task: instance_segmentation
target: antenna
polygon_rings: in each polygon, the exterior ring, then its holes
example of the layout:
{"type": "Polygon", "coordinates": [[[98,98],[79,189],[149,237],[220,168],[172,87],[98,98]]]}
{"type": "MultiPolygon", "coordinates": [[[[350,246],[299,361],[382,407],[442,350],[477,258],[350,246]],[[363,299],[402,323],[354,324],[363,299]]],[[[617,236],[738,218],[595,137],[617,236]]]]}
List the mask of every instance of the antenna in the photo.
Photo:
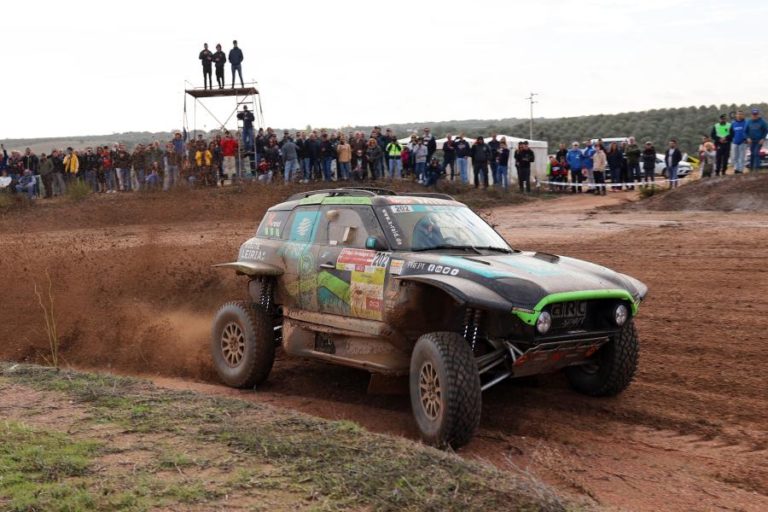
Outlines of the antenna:
{"type": "Polygon", "coordinates": [[[536,96],[540,94],[531,92],[529,97],[523,98],[528,101],[529,101],[530,105],[530,111],[529,134],[529,139],[532,140],[533,138],[533,104],[539,102],[534,100],[535,95],[536,96]]]}

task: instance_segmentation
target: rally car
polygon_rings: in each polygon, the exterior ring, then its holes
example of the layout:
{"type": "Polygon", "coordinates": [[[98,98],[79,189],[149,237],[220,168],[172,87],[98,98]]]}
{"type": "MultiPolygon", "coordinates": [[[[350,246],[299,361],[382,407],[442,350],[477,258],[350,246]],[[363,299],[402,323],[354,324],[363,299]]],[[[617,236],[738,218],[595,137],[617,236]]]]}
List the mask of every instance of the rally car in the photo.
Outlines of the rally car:
{"type": "Polygon", "coordinates": [[[573,389],[591,396],[617,395],[629,385],[637,368],[638,338],[633,321],[648,288],[638,280],[586,261],[540,252],[524,252],[511,248],[490,225],[465,205],[443,194],[399,194],[388,190],[342,188],[297,194],[268,210],[253,237],[242,244],[237,261],[219,265],[247,277],[247,299],[222,305],[215,317],[210,346],[214,365],[223,383],[240,388],[253,388],[268,378],[278,344],[288,355],[312,358],[382,374],[408,376],[412,411],[423,441],[433,445],[458,447],[470,441],[480,421],[482,391],[507,379],[564,370],[573,389]]]}

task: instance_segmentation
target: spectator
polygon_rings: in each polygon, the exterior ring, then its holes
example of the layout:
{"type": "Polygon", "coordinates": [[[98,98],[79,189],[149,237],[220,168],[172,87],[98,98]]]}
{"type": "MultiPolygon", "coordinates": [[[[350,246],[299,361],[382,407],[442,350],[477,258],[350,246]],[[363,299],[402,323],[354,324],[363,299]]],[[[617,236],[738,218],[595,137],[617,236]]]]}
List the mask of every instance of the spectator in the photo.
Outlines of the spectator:
{"type": "Polygon", "coordinates": [[[655,181],[656,151],[656,150],[651,141],[646,141],[641,157],[646,183],[651,183],[655,181]]]}
{"type": "Polygon", "coordinates": [[[36,180],[31,169],[25,169],[22,175],[19,179],[15,187],[17,193],[22,193],[26,192],[29,199],[31,200],[35,198],[35,194],[36,180]]]}
{"type": "Polygon", "coordinates": [[[375,138],[370,138],[366,149],[365,154],[371,177],[372,180],[382,179],[384,174],[382,162],[384,153],[375,138]]]}
{"type": "Polygon", "coordinates": [[[768,134],[768,123],[762,118],[758,109],[753,109],[751,113],[751,118],[747,123],[745,129],[746,141],[750,148],[750,166],[751,172],[757,172],[760,168],[760,149],[768,134]]]}
{"type": "Polygon", "coordinates": [[[298,147],[290,137],[283,143],[281,150],[284,169],[284,183],[290,183],[294,178],[294,174],[299,170],[298,159],[298,147]]]}
{"type": "Polygon", "coordinates": [[[362,149],[357,149],[354,153],[351,163],[351,174],[353,180],[359,182],[365,179],[366,171],[366,160],[365,153],[362,149]]]}
{"type": "Polygon", "coordinates": [[[346,137],[342,134],[339,143],[336,147],[336,151],[338,164],[338,178],[346,181],[349,180],[352,157],[352,146],[347,143],[346,137]]]}
{"type": "Polygon", "coordinates": [[[258,180],[263,183],[270,183],[272,179],[274,172],[279,169],[280,155],[280,149],[275,137],[270,137],[265,152],[265,158],[266,168],[260,167],[259,172],[258,180]]]}
{"type": "Polygon", "coordinates": [[[389,178],[391,179],[395,178],[400,179],[402,176],[402,160],[401,162],[402,147],[395,136],[391,135],[390,141],[386,147],[385,152],[389,160],[389,178]]]}
{"type": "Polygon", "coordinates": [[[425,176],[424,185],[427,187],[431,187],[436,188],[441,172],[441,167],[440,163],[437,158],[432,158],[429,163],[425,170],[425,176]]]}
{"type": "Polygon", "coordinates": [[[510,152],[507,146],[506,138],[502,138],[499,142],[499,148],[496,155],[497,180],[495,181],[494,185],[500,185],[506,193],[508,190],[508,165],[510,157],[510,152]]]}
{"type": "Polygon", "coordinates": [[[103,187],[102,190],[106,193],[115,193],[117,189],[114,167],[114,163],[112,159],[112,154],[107,146],[104,146],[101,150],[99,156],[101,160],[99,168],[101,173],[100,181],[103,187]]]}
{"type": "Polygon", "coordinates": [[[255,146],[254,133],[254,125],[253,125],[255,118],[253,113],[248,108],[245,104],[242,111],[237,114],[237,118],[243,122],[242,138],[242,142],[246,151],[253,151],[255,146]]]}
{"type": "Polygon", "coordinates": [[[607,166],[607,156],[601,143],[598,142],[594,147],[595,151],[593,158],[593,174],[595,185],[594,193],[597,195],[606,195],[605,177],[605,173],[607,166]]]}
{"type": "Polygon", "coordinates": [[[212,68],[213,56],[212,52],[208,48],[208,44],[204,42],[204,49],[200,52],[199,57],[201,61],[203,70],[204,82],[204,89],[212,88],[212,80],[211,76],[212,68]]]}
{"type": "Polygon", "coordinates": [[[593,192],[594,188],[593,161],[595,150],[591,142],[592,141],[585,141],[584,143],[582,167],[586,174],[587,180],[589,185],[588,190],[593,192]]]}
{"type": "Polygon", "coordinates": [[[131,175],[131,156],[126,149],[125,144],[119,144],[118,149],[113,160],[116,171],[121,181],[123,192],[128,192],[132,190],[131,175]]]}
{"type": "Polygon", "coordinates": [[[454,145],[456,153],[456,161],[460,178],[463,184],[468,184],[468,174],[467,167],[468,163],[467,160],[471,152],[471,147],[468,142],[464,139],[464,135],[462,132],[456,140],[454,145]]]}
{"type": "Polygon", "coordinates": [[[178,184],[179,180],[179,174],[182,163],[182,159],[181,154],[176,151],[173,142],[169,142],[164,153],[164,166],[165,170],[163,184],[163,190],[167,191],[178,184]]]}
{"type": "Polygon", "coordinates": [[[233,137],[229,131],[225,131],[225,136],[221,143],[223,173],[222,184],[224,179],[234,180],[237,173],[236,157],[238,149],[238,145],[237,140],[233,137]]]}
{"type": "Polygon", "coordinates": [[[559,143],[559,148],[555,155],[555,157],[557,161],[561,161],[568,158],[567,157],[568,150],[565,143],[559,143]]]}
{"type": "Polygon", "coordinates": [[[746,134],[745,130],[747,122],[743,110],[738,110],[736,114],[736,119],[731,123],[730,136],[733,147],[733,163],[736,174],[742,174],[745,166],[745,158],[747,146],[746,141],[746,134]]]}
{"type": "Polygon", "coordinates": [[[198,141],[197,148],[195,155],[196,173],[196,183],[205,186],[216,186],[217,180],[215,175],[215,171],[213,157],[212,143],[207,144],[203,141],[198,141]]]}
{"type": "Polygon", "coordinates": [[[40,157],[39,170],[44,190],[44,197],[49,200],[53,194],[53,182],[54,164],[53,160],[47,157],[45,153],[41,153],[40,157]]]}
{"type": "MultiPolygon", "coordinates": [[[[626,158],[628,170],[628,181],[631,183],[637,182],[638,184],[642,181],[639,164],[641,153],[641,151],[634,137],[629,137],[627,145],[624,153],[626,158]]],[[[629,189],[634,191],[634,186],[630,186],[629,189]]]]}
{"type": "Polygon", "coordinates": [[[2,155],[0,158],[0,172],[1,172],[7,169],[8,165],[8,159],[9,161],[8,153],[3,144],[0,144],[0,149],[2,149],[2,155]]]}
{"type": "Polygon", "coordinates": [[[307,141],[306,146],[309,157],[309,175],[305,175],[305,182],[307,182],[311,179],[319,179],[321,174],[320,169],[320,142],[317,138],[317,134],[314,130],[307,141]]]}
{"type": "Polygon", "coordinates": [[[571,148],[567,154],[567,162],[570,168],[572,184],[571,191],[574,193],[581,193],[582,191],[581,183],[583,182],[583,163],[584,157],[578,142],[573,142],[571,148]]]}
{"type": "Polygon", "coordinates": [[[700,156],[701,160],[701,178],[708,178],[712,176],[713,169],[716,167],[718,157],[715,146],[712,142],[708,141],[703,144],[702,152],[700,156]]]}
{"type": "Polygon", "coordinates": [[[25,171],[27,169],[32,170],[33,174],[38,174],[39,168],[39,160],[37,156],[33,153],[29,147],[26,147],[24,155],[21,160],[22,162],[22,167],[25,171]]]}
{"type": "Polygon", "coordinates": [[[328,182],[333,181],[332,167],[336,153],[333,141],[330,138],[328,134],[321,131],[321,138],[319,147],[320,151],[320,156],[322,167],[323,180],[328,182]]]}
{"type": "Polygon", "coordinates": [[[242,50],[238,47],[236,39],[233,42],[233,48],[229,51],[228,59],[231,65],[232,79],[232,87],[234,90],[235,82],[235,74],[237,73],[239,76],[242,88],[244,88],[244,84],[242,74],[242,69],[241,64],[244,59],[242,50]]]}
{"type": "Polygon", "coordinates": [[[491,155],[489,147],[484,141],[483,137],[478,136],[471,147],[470,156],[472,160],[474,180],[474,187],[477,189],[482,181],[483,188],[488,188],[488,166],[491,159],[491,155]]]}
{"type": "Polygon", "coordinates": [[[608,167],[611,174],[612,190],[619,191],[623,188],[621,184],[622,183],[621,170],[624,157],[616,142],[612,142],[609,146],[608,151],[606,155],[608,167]]]}
{"type": "Polygon", "coordinates": [[[423,131],[424,133],[423,138],[424,144],[427,149],[427,161],[431,162],[432,158],[436,152],[437,148],[436,139],[432,133],[431,134],[430,128],[424,128],[423,131]]]}
{"type": "Polygon", "coordinates": [[[453,181],[455,176],[456,156],[456,153],[452,136],[448,134],[442,148],[443,156],[442,173],[447,175],[447,168],[450,164],[451,169],[450,178],[453,181]]]}
{"type": "Polygon", "coordinates": [[[158,190],[160,183],[160,168],[158,162],[152,162],[149,168],[148,174],[145,180],[145,185],[148,190],[158,190]]]}
{"type": "Polygon", "coordinates": [[[529,147],[527,141],[521,141],[519,148],[515,152],[514,157],[516,164],[518,175],[518,185],[521,192],[526,193],[531,193],[530,180],[531,164],[534,162],[535,158],[533,151],[529,147]]]}
{"type": "Polygon", "coordinates": [[[60,196],[66,194],[66,185],[64,177],[65,171],[63,160],[60,150],[52,150],[50,158],[53,162],[54,169],[53,178],[53,189],[54,195],[60,196]]]}
{"type": "Polygon", "coordinates": [[[492,133],[491,139],[488,143],[489,148],[491,155],[491,162],[490,166],[491,170],[491,176],[492,184],[495,185],[498,183],[498,153],[500,145],[499,141],[496,133],[492,133]]]}
{"type": "Polygon", "coordinates": [[[83,168],[85,176],[85,181],[91,188],[93,192],[99,192],[97,172],[100,166],[100,159],[97,154],[95,154],[92,148],[88,147],[83,158],[83,168]]]}
{"type": "Polygon", "coordinates": [[[725,177],[730,154],[731,142],[731,123],[727,123],[727,115],[721,114],[719,118],[719,122],[714,124],[710,136],[714,143],[716,150],[716,154],[715,175],[718,176],[722,173],[725,177]]]}
{"type": "Polygon", "coordinates": [[[415,135],[413,135],[409,143],[403,146],[401,154],[401,160],[403,171],[403,176],[410,176],[415,169],[415,163],[414,159],[415,153],[415,149],[418,144],[418,142],[415,135]]]}
{"type": "Polygon", "coordinates": [[[144,144],[138,144],[131,155],[131,162],[133,169],[132,183],[136,191],[137,190],[141,190],[145,185],[146,160],[144,148],[144,144]]]}
{"type": "Polygon", "coordinates": [[[425,174],[427,161],[429,153],[428,149],[423,138],[419,138],[413,152],[414,158],[415,172],[417,180],[417,183],[424,184],[426,180],[425,174]]]}
{"type": "Polygon", "coordinates": [[[78,156],[70,146],[66,149],[67,153],[63,160],[66,181],[72,181],[79,172],[80,168],[78,156]]]}
{"type": "Polygon", "coordinates": [[[215,71],[217,83],[219,89],[223,89],[225,85],[224,72],[224,66],[227,61],[226,55],[224,53],[220,44],[216,44],[216,49],[217,51],[213,54],[212,59],[215,67],[215,71]]]}
{"type": "Polygon", "coordinates": [[[677,177],[679,163],[682,159],[682,155],[680,151],[677,147],[677,139],[671,139],[665,157],[665,166],[666,164],[668,178],[670,182],[670,188],[676,188],[678,185],[678,175],[677,177]]]}

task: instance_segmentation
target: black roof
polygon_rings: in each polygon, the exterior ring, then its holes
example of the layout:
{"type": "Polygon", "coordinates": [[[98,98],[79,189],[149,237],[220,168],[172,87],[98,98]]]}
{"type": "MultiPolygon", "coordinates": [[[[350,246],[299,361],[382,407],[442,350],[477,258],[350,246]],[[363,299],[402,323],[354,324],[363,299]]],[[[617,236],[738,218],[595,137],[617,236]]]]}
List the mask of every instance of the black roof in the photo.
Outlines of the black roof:
{"type": "Polygon", "coordinates": [[[420,197],[449,200],[456,200],[448,194],[425,192],[418,192],[398,193],[388,189],[373,187],[341,187],[343,188],[312,190],[294,194],[287,199],[287,201],[297,200],[312,196],[321,194],[329,197],[346,196],[363,196],[367,197],[388,196],[403,196],[420,197]]]}

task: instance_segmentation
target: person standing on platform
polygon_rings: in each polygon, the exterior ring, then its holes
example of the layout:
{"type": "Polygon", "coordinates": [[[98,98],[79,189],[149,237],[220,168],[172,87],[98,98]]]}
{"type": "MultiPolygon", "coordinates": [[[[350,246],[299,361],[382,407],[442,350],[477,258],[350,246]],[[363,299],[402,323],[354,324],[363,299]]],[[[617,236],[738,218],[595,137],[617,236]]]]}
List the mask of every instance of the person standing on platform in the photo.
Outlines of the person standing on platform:
{"type": "Polygon", "coordinates": [[[241,85],[244,89],[244,83],[243,81],[241,64],[244,59],[242,50],[237,46],[237,40],[233,40],[233,47],[230,51],[228,57],[229,61],[231,65],[232,75],[232,89],[235,85],[235,73],[239,74],[241,85]]]}
{"type": "Polygon", "coordinates": [[[199,57],[202,63],[204,80],[204,89],[208,88],[212,89],[212,79],[211,75],[212,71],[213,54],[208,48],[208,44],[204,42],[204,49],[200,52],[199,57]]]}
{"type": "Polygon", "coordinates": [[[222,48],[220,44],[216,44],[216,51],[213,55],[212,59],[215,66],[215,71],[217,82],[219,89],[223,89],[225,85],[224,74],[224,66],[227,61],[227,58],[221,48],[222,48]]]}

